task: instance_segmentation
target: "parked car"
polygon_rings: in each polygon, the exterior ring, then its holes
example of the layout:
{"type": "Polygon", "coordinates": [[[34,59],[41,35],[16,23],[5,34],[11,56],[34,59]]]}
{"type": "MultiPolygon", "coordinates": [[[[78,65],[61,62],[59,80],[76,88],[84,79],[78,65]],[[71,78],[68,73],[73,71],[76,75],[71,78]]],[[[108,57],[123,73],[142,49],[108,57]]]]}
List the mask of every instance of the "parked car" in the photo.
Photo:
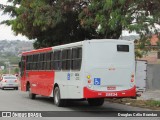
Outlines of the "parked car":
{"type": "Polygon", "coordinates": [[[11,74],[2,74],[1,76],[1,80],[3,76],[11,76],[11,74]]]}
{"type": "Polygon", "coordinates": [[[13,88],[17,90],[18,90],[18,85],[19,87],[18,81],[16,76],[12,75],[4,75],[6,76],[2,76],[2,78],[0,80],[0,87],[3,91],[4,88],[13,88]]]}

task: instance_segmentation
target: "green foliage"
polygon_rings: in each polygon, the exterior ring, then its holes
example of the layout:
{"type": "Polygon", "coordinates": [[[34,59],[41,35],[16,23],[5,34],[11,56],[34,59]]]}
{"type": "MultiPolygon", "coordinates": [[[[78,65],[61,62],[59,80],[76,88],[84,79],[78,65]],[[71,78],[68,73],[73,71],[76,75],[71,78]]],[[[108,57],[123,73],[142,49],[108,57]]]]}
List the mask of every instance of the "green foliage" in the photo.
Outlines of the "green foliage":
{"type": "Polygon", "coordinates": [[[5,66],[5,62],[7,61],[8,62],[9,60],[10,64],[18,64],[18,61],[20,61],[20,57],[18,57],[14,55],[8,53],[8,54],[2,56],[1,54],[0,56],[1,60],[0,61],[0,66],[5,66]]]}
{"type": "Polygon", "coordinates": [[[14,71],[15,75],[17,73],[19,73],[19,68],[15,68],[14,71]]]}
{"type": "MultiPolygon", "coordinates": [[[[14,8],[13,11],[16,11],[15,18],[15,19],[4,22],[2,23],[7,23],[7,24],[12,26],[12,30],[17,34],[21,34],[26,36],[30,39],[36,39],[36,42],[34,43],[34,47],[37,48],[49,47],[50,46],[72,42],[83,40],[86,38],[89,38],[90,33],[86,30],[82,28],[80,24],[80,20],[78,20],[78,11],[72,9],[75,4],[75,0],[62,0],[58,1],[50,0],[33,0],[35,1],[29,0],[19,0],[18,3],[21,6],[17,7],[13,6],[12,8],[14,8]]],[[[4,12],[11,12],[8,10],[10,6],[9,6],[5,8],[4,12]]],[[[12,0],[15,4],[16,6],[16,0],[12,0]]]]}
{"type": "Polygon", "coordinates": [[[121,34],[123,29],[127,30],[131,31],[129,32],[135,31],[140,34],[146,35],[151,34],[150,28],[147,26],[153,26],[151,27],[155,28],[155,24],[153,23],[158,23],[159,14],[158,10],[160,10],[158,6],[160,3],[155,0],[152,1],[148,0],[142,1],[144,0],[103,0],[99,1],[95,0],[91,0],[91,5],[88,5],[88,11],[82,11],[80,15],[79,16],[80,19],[83,19],[83,23],[82,26],[86,28],[86,26],[95,30],[96,30],[99,25],[101,25],[101,27],[97,34],[101,35],[103,39],[104,38],[118,38],[121,34]]]}
{"type": "Polygon", "coordinates": [[[150,100],[149,99],[146,103],[146,105],[153,107],[160,107],[160,101],[150,100]]]}
{"type": "Polygon", "coordinates": [[[136,58],[142,58],[143,55],[142,51],[138,50],[135,50],[135,54],[136,58]]]}
{"type": "Polygon", "coordinates": [[[20,0],[8,0],[14,2],[13,6],[9,6],[4,8],[4,13],[10,13],[11,16],[15,16],[14,20],[10,20],[2,23],[6,23],[12,26],[12,30],[17,34],[21,34],[26,36],[30,39],[37,39],[33,46],[36,48],[48,47],[50,46],[74,42],[86,39],[95,39],[99,38],[118,39],[122,33],[122,30],[135,31],[141,35],[139,46],[140,49],[145,49],[145,44],[149,45],[149,38],[151,34],[158,33],[155,27],[155,23],[160,25],[160,1],[158,0],[97,0],[91,0],[87,2],[80,0],[20,0]],[[18,3],[19,7],[15,7],[18,3]]]}
{"type": "Polygon", "coordinates": [[[16,56],[11,56],[7,57],[8,59],[11,63],[12,64],[18,64],[18,61],[20,61],[20,58],[16,56]]]}

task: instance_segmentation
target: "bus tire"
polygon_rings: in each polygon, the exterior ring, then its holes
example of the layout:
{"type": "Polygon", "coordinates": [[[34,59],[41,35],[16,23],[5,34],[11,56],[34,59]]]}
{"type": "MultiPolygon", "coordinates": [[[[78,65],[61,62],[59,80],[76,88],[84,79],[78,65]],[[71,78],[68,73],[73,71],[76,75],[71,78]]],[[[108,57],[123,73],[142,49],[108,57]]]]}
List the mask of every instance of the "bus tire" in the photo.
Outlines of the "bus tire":
{"type": "Polygon", "coordinates": [[[66,105],[66,101],[62,99],[61,98],[60,91],[59,87],[56,87],[54,90],[54,104],[59,107],[62,107],[66,105]]]}
{"type": "Polygon", "coordinates": [[[36,98],[36,94],[32,93],[31,90],[30,85],[28,85],[28,90],[29,98],[31,99],[35,99],[36,98]]]}
{"type": "Polygon", "coordinates": [[[88,101],[88,102],[90,106],[102,106],[104,102],[104,98],[91,98],[86,100],[88,101]]]}

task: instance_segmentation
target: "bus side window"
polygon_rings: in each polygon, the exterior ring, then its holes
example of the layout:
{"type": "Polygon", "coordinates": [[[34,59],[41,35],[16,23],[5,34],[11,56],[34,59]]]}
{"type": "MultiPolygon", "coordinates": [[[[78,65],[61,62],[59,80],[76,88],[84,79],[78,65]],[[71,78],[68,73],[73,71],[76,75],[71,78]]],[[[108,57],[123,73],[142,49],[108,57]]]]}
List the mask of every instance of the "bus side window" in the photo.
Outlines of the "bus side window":
{"type": "Polygon", "coordinates": [[[58,50],[54,52],[54,64],[53,67],[54,65],[54,70],[61,70],[62,65],[61,56],[61,50],[58,50]]]}
{"type": "Polygon", "coordinates": [[[22,56],[21,61],[21,69],[20,67],[21,75],[20,73],[21,77],[24,75],[25,67],[25,56],[22,56]]]}
{"type": "Polygon", "coordinates": [[[32,65],[33,59],[33,55],[30,55],[29,58],[29,70],[32,70],[33,68],[33,63],[32,65]]]}
{"type": "Polygon", "coordinates": [[[33,70],[37,70],[38,68],[37,61],[38,63],[38,58],[39,54],[35,54],[34,56],[33,54],[33,70]]]}
{"type": "Polygon", "coordinates": [[[36,70],[39,70],[39,58],[40,54],[37,54],[36,57],[36,64],[35,62],[36,66],[36,70]]]}
{"type": "Polygon", "coordinates": [[[64,49],[62,52],[62,70],[70,70],[71,66],[71,49],[64,49]]]}
{"type": "Polygon", "coordinates": [[[32,57],[32,64],[31,62],[32,66],[32,70],[35,70],[35,61],[36,59],[34,54],[32,57]]]}
{"type": "Polygon", "coordinates": [[[72,60],[71,69],[74,70],[80,70],[81,66],[82,56],[82,48],[78,47],[80,48],[73,48],[72,51],[72,60]]]}
{"type": "Polygon", "coordinates": [[[29,62],[28,64],[29,60],[29,56],[26,56],[26,70],[29,70],[29,62]]]}
{"type": "Polygon", "coordinates": [[[46,70],[47,66],[47,62],[46,64],[47,58],[47,53],[42,53],[44,54],[43,65],[43,70],[46,70]]]}
{"type": "Polygon", "coordinates": [[[43,58],[42,65],[42,70],[45,70],[46,68],[46,53],[44,53],[42,54],[43,58]]]}
{"type": "Polygon", "coordinates": [[[54,66],[54,52],[51,52],[51,70],[53,70],[54,66]]]}
{"type": "Polygon", "coordinates": [[[66,69],[69,70],[71,69],[71,56],[72,52],[71,49],[68,49],[67,52],[67,56],[66,65],[66,69]]]}
{"type": "Polygon", "coordinates": [[[67,54],[67,50],[65,49],[63,50],[62,51],[62,70],[66,70],[66,62],[67,54]]]}
{"type": "Polygon", "coordinates": [[[28,55],[27,57],[26,55],[26,63],[27,67],[26,65],[26,70],[32,70],[32,55],[28,55]]]}
{"type": "Polygon", "coordinates": [[[43,63],[43,53],[40,53],[39,62],[39,70],[43,70],[42,69],[43,65],[42,67],[43,63]]]}
{"type": "Polygon", "coordinates": [[[47,60],[46,63],[47,61],[46,65],[47,64],[46,68],[47,70],[51,70],[51,52],[48,52],[47,55],[47,60]]]}

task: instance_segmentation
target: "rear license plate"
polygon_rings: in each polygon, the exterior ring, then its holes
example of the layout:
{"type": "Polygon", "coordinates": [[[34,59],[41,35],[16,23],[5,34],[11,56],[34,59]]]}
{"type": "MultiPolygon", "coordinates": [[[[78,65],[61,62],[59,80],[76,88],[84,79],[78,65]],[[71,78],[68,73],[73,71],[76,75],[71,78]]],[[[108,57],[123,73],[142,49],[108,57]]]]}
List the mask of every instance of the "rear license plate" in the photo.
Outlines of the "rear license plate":
{"type": "Polygon", "coordinates": [[[116,90],[116,86],[109,86],[108,85],[107,90],[116,90]]]}

